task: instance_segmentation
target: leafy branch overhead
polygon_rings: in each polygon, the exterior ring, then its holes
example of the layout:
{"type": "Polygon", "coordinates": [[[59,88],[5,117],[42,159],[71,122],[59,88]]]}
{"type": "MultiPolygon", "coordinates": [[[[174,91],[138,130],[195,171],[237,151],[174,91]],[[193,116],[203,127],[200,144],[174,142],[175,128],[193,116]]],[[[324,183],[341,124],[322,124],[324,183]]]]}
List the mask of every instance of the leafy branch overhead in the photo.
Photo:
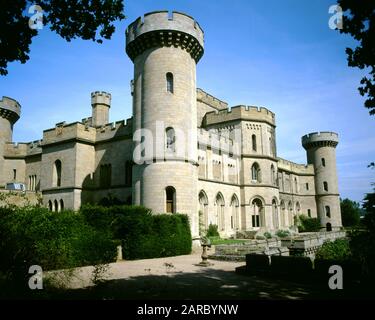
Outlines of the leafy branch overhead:
{"type": "MultiPolygon", "coordinates": [[[[43,26],[48,27],[67,41],[77,38],[94,41],[98,43],[102,43],[104,39],[110,39],[115,30],[114,22],[125,18],[123,12],[124,6],[122,0],[40,0],[36,2],[43,10],[43,26]]],[[[7,69],[8,63],[19,60],[22,64],[29,60],[30,46],[33,37],[37,35],[37,30],[29,28],[29,20],[32,15],[27,12],[34,2],[26,0],[2,0],[2,4],[0,12],[0,74],[5,75],[8,73],[7,69]]]]}
{"type": "Polygon", "coordinates": [[[349,34],[360,43],[354,50],[351,48],[347,48],[346,52],[348,56],[348,65],[351,67],[357,67],[361,69],[369,68],[369,75],[362,78],[360,82],[362,86],[358,88],[361,95],[366,97],[365,107],[369,109],[370,115],[375,115],[375,1],[371,0],[338,0],[338,2],[345,14],[343,17],[343,27],[339,32],[349,34]]]}

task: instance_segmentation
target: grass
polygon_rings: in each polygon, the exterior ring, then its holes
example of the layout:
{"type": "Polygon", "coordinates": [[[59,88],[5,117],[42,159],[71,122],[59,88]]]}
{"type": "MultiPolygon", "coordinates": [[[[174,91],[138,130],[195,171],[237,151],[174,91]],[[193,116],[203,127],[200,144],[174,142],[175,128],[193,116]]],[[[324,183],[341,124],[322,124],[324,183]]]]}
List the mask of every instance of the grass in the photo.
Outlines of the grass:
{"type": "Polygon", "coordinates": [[[239,244],[247,242],[243,240],[231,239],[222,239],[219,237],[209,237],[210,240],[212,245],[232,244],[239,244]]]}

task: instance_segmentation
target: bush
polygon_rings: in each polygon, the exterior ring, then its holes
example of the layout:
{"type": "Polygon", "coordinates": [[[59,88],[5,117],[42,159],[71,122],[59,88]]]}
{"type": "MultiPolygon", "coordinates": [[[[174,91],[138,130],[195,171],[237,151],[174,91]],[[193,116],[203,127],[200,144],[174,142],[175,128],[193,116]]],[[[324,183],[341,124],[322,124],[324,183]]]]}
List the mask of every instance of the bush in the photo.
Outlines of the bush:
{"type": "Polygon", "coordinates": [[[210,224],[208,228],[206,236],[209,237],[219,237],[218,226],[216,225],[210,224]]]}
{"type": "Polygon", "coordinates": [[[316,259],[329,260],[337,260],[342,261],[349,260],[352,256],[350,248],[349,240],[345,239],[338,239],[332,242],[328,242],[324,243],[322,247],[317,251],[316,255],[316,259]]]}
{"type": "Polygon", "coordinates": [[[271,239],[272,238],[272,234],[270,232],[266,232],[262,235],[267,239],[271,239]]]}
{"type": "Polygon", "coordinates": [[[99,230],[109,230],[113,238],[121,240],[123,251],[123,257],[126,259],[139,259],[163,257],[187,254],[191,252],[192,241],[188,217],[185,215],[173,214],[163,214],[155,215],[151,214],[151,210],[140,206],[117,206],[105,208],[100,206],[94,206],[90,205],[81,207],[82,214],[90,225],[99,230]]]}
{"type": "Polygon", "coordinates": [[[12,278],[27,277],[28,269],[31,265],[40,265],[43,270],[59,269],[112,262],[116,256],[116,244],[111,238],[109,233],[97,230],[87,224],[81,214],[70,211],[64,211],[57,214],[49,211],[45,208],[28,207],[24,208],[0,208],[0,271],[12,278]]]}
{"type": "Polygon", "coordinates": [[[302,215],[300,216],[299,217],[299,221],[298,226],[299,232],[316,232],[320,231],[321,227],[320,220],[317,218],[311,218],[307,216],[303,215],[302,215]]]}
{"type": "Polygon", "coordinates": [[[280,238],[284,238],[290,236],[290,232],[287,230],[278,230],[275,234],[276,236],[280,238]]]}

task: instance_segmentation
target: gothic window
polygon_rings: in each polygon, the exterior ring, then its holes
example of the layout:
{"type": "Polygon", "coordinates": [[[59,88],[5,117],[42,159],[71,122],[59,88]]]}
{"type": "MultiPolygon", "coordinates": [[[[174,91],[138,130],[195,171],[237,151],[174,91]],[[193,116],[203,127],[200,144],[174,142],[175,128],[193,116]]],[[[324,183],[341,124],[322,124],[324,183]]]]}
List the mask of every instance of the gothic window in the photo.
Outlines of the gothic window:
{"type": "Polygon", "coordinates": [[[111,164],[104,164],[100,166],[100,187],[103,188],[107,188],[111,186],[112,182],[112,168],[111,164]]]}
{"type": "Polygon", "coordinates": [[[261,227],[262,225],[261,218],[263,207],[262,203],[260,199],[254,199],[252,202],[252,226],[255,227],[261,227]]]}
{"type": "Polygon", "coordinates": [[[261,173],[260,168],[258,164],[259,163],[254,163],[251,169],[251,173],[252,181],[255,182],[261,182],[261,173]]]}
{"type": "Polygon", "coordinates": [[[219,192],[216,196],[216,201],[215,201],[217,217],[217,223],[219,230],[223,231],[224,229],[225,231],[225,211],[224,213],[225,204],[224,199],[221,193],[219,192]]]}
{"type": "Polygon", "coordinates": [[[56,187],[60,187],[61,185],[61,177],[62,165],[60,160],[56,160],[54,164],[53,173],[53,186],[56,187]]]}
{"type": "Polygon", "coordinates": [[[173,187],[170,186],[165,189],[166,195],[166,212],[169,213],[175,213],[176,207],[176,192],[174,187],[173,187]]]}
{"type": "Polygon", "coordinates": [[[168,73],[166,74],[167,88],[167,92],[172,93],[174,93],[174,82],[173,75],[172,73],[168,73]]]}
{"type": "Polygon", "coordinates": [[[330,218],[331,216],[330,207],[329,206],[325,206],[325,211],[326,217],[330,218]]]}
{"type": "Polygon", "coordinates": [[[60,210],[63,211],[64,209],[64,203],[62,199],[60,201],[60,210]]]}
{"type": "Polygon", "coordinates": [[[256,136],[254,133],[252,136],[252,150],[256,152],[257,150],[257,145],[256,136]]]}
{"type": "Polygon", "coordinates": [[[51,200],[49,200],[48,205],[48,209],[51,211],[53,211],[53,205],[51,200]]]}
{"type": "Polygon", "coordinates": [[[176,150],[175,141],[176,143],[175,130],[171,127],[170,127],[166,129],[166,150],[170,152],[175,152],[176,150]]]}
{"type": "Polygon", "coordinates": [[[328,184],[325,180],[323,183],[324,191],[328,191],[328,184]]]}
{"type": "Polygon", "coordinates": [[[54,200],[54,207],[53,211],[58,212],[59,211],[59,207],[58,202],[57,200],[54,200]]]}

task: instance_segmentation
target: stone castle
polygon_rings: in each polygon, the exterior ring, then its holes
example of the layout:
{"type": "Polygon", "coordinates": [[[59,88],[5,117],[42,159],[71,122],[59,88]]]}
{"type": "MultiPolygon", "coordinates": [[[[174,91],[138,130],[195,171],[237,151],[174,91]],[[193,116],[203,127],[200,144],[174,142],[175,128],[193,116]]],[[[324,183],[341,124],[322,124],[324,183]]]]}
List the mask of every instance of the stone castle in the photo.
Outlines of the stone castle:
{"type": "Polygon", "coordinates": [[[91,94],[92,116],[75,123],[57,123],[54,128],[44,130],[42,140],[25,143],[12,143],[13,126],[20,117],[21,105],[15,100],[4,96],[0,102],[0,188],[5,189],[8,183],[22,183],[26,185],[26,193],[41,193],[44,205],[54,212],[64,209],[78,209],[82,203],[94,203],[110,194],[124,202],[149,207],[156,213],[184,213],[189,215],[193,237],[198,235],[200,229],[215,223],[221,235],[228,236],[244,231],[286,229],[294,225],[298,215],[319,217],[323,228],[330,230],[341,227],[341,221],[335,151],[339,136],[332,132],[316,132],[302,136],[302,144],[307,152],[307,164],[298,164],[279,158],[276,153],[275,116],[269,109],[242,105],[229,108],[227,103],[218,99],[196,87],[196,66],[204,52],[204,32],[192,17],[182,13],[161,11],[146,14],[132,23],[126,30],[126,52],[134,64],[134,78],[131,82],[131,93],[133,97],[133,116],[125,121],[109,123],[110,93],[98,91],[91,94]],[[162,136],[161,146],[153,138],[162,136]]]}

